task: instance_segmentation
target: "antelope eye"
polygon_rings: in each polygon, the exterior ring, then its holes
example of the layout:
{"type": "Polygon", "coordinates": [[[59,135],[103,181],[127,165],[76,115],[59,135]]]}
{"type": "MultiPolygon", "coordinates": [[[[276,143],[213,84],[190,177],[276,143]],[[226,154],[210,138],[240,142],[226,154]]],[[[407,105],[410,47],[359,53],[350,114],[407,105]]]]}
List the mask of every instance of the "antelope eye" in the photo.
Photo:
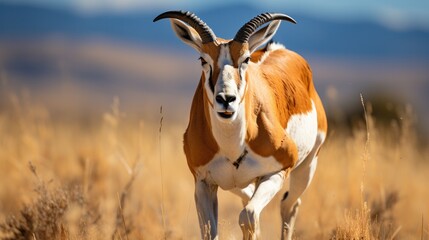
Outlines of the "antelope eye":
{"type": "Polygon", "coordinates": [[[205,59],[201,57],[199,59],[201,62],[202,67],[203,65],[207,64],[207,60],[206,62],[205,59]]]}
{"type": "Polygon", "coordinates": [[[243,62],[243,63],[248,64],[249,60],[250,62],[250,57],[247,57],[243,62]]]}

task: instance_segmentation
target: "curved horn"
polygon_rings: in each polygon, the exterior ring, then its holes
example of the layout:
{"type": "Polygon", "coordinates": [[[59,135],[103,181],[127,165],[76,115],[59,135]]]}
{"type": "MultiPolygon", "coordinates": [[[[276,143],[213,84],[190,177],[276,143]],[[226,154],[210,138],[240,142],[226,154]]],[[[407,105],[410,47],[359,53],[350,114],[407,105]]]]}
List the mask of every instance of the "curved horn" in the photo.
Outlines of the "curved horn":
{"type": "Polygon", "coordinates": [[[255,17],[248,22],[242,26],[235,36],[233,40],[242,43],[247,43],[250,37],[259,27],[268,22],[275,20],[285,20],[296,24],[296,22],[294,19],[287,15],[279,13],[264,13],[255,17]]]}
{"type": "Polygon", "coordinates": [[[200,36],[203,44],[210,42],[216,41],[216,37],[214,33],[209,26],[205,23],[193,13],[188,11],[169,11],[161,14],[156,17],[153,21],[154,22],[155,22],[161,19],[168,18],[173,18],[178,19],[188,24],[196,30],[200,36]]]}

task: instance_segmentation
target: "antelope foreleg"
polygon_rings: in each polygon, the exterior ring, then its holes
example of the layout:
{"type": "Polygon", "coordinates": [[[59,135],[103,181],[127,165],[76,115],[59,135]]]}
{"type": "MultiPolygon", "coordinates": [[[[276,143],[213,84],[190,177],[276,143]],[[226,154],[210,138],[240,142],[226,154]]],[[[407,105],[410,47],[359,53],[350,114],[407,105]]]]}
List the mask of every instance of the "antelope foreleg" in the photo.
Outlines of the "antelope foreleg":
{"type": "Polygon", "coordinates": [[[217,226],[218,215],[218,211],[217,190],[218,186],[210,184],[202,180],[197,180],[195,184],[195,199],[198,216],[200,225],[201,235],[202,239],[218,239],[217,226]]]}

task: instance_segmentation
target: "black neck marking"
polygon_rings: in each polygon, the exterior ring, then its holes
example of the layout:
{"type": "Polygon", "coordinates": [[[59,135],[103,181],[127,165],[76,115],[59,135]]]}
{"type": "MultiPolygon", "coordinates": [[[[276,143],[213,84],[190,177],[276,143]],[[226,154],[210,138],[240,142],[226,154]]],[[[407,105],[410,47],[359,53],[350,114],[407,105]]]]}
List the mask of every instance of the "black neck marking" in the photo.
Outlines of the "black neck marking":
{"type": "Polygon", "coordinates": [[[233,164],[236,168],[237,169],[239,168],[240,164],[247,154],[248,153],[247,149],[244,149],[243,153],[239,156],[239,157],[233,164]]]}

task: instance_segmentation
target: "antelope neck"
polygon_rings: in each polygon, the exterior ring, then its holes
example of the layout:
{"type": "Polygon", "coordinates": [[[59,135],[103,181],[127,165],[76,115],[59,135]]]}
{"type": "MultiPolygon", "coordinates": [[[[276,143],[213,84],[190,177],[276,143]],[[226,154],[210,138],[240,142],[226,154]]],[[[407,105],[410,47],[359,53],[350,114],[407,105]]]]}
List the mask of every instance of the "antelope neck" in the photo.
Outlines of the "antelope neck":
{"type": "Polygon", "coordinates": [[[220,121],[216,115],[217,113],[211,109],[210,112],[210,121],[212,129],[212,133],[219,147],[219,154],[227,158],[232,161],[238,159],[243,152],[245,148],[245,144],[247,128],[245,113],[245,100],[240,105],[237,112],[237,118],[230,122],[224,122],[220,121]]]}

